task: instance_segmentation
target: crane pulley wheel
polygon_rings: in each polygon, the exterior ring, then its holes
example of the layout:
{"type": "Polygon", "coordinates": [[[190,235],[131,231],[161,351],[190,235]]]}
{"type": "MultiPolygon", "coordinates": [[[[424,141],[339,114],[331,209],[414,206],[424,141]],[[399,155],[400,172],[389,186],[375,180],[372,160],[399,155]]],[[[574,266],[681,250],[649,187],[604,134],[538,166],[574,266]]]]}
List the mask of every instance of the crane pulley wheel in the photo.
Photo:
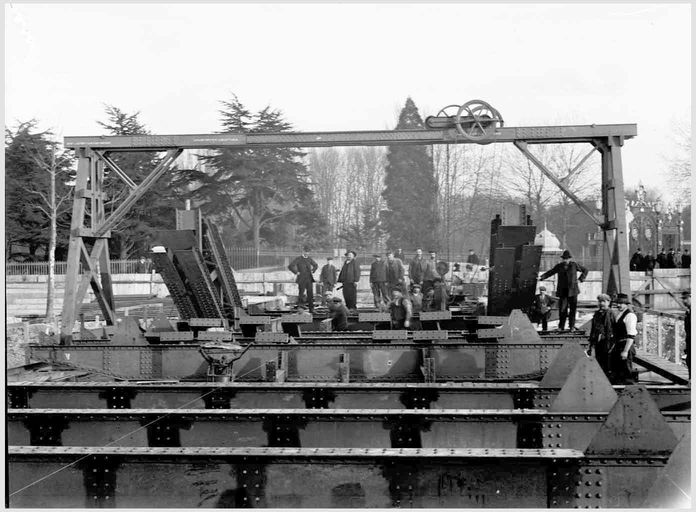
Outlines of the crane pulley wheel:
{"type": "Polygon", "coordinates": [[[456,128],[462,136],[468,139],[481,144],[486,144],[493,141],[492,135],[498,127],[502,127],[504,123],[503,119],[498,111],[485,101],[479,100],[471,100],[460,106],[454,118],[454,123],[456,128]]]}

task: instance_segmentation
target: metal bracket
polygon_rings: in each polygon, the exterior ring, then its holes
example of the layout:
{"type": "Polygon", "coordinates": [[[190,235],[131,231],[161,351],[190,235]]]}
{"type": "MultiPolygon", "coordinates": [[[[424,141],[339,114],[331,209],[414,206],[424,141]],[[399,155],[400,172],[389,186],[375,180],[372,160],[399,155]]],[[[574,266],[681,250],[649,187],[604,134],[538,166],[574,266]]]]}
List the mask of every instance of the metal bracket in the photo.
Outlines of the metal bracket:
{"type": "Polygon", "coordinates": [[[267,434],[267,446],[272,447],[292,447],[297,448],[301,447],[299,429],[306,427],[306,420],[302,420],[288,416],[284,418],[280,416],[271,415],[265,418],[263,424],[263,429],[267,434]]]}
{"type": "Polygon", "coordinates": [[[389,429],[390,433],[391,448],[422,448],[421,432],[430,428],[430,424],[417,419],[404,417],[399,417],[398,419],[384,422],[384,428],[389,429]]]}
{"type": "Polygon", "coordinates": [[[179,418],[163,417],[152,424],[150,419],[142,420],[145,424],[150,423],[147,428],[148,447],[181,447],[180,432],[181,428],[189,429],[191,425],[190,421],[185,421],[179,418]]]}
{"type": "Polygon", "coordinates": [[[220,387],[207,391],[202,397],[206,409],[230,409],[231,407],[230,401],[236,395],[236,391],[234,389],[226,388],[218,388],[220,387]]]}
{"type": "Polygon", "coordinates": [[[86,498],[86,508],[116,508],[116,503],[115,497],[116,491],[118,462],[113,456],[103,455],[91,455],[84,464],[82,469],[86,498]]]}
{"type": "Polygon", "coordinates": [[[430,409],[430,404],[437,401],[439,397],[439,392],[435,389],[411,388],[407,388],[400,396],[400,401],[407,409],[430,409]]]}
{"type": "Polygon", "coordinates": [[[517,448],[522,449],[538,449],[542,448],[542,425],[537,421],[520,421],[517,426],[517,448]]]}
{"type": "Polygon", "coordinates": [[[110,388],[99,393],[99,399],[105,399],[107,404],[106,407],[109,409],[131,409],[131,400],[136,396],[137,392],[134,388],[110,388]]]}
{"type": "Polygon", "coordinates": [[[8,390],[8,408],[16,409],[29,408],[29,397],[34,393],[26,388],[13,388],[8,390]]]}
{"type": "Polygon", "coordinates": [[[68,421],[59,416],[51,416],[45,417],[34,417],[25,419],[24,423],[30,434],[30,446],[62,446],[62,433],[68,426],[68,421]]]}
{"type": "Polygon", "coordinates": [[[325,409],[329,408],[329,404],[335,400],[336,394],[333,389],[325,388],[312,388],[304,390],[302,396],[306,409],[325,409]]]}
{"type": "Polygon", "coordinates": [[[267,507],[265,496],[266,479],[266,466],[261,464],[245,463],[243,464],[236,464],[237,490],[236,488],[234,503],[224,504],[227,508],[263,508],[267,507]]]}

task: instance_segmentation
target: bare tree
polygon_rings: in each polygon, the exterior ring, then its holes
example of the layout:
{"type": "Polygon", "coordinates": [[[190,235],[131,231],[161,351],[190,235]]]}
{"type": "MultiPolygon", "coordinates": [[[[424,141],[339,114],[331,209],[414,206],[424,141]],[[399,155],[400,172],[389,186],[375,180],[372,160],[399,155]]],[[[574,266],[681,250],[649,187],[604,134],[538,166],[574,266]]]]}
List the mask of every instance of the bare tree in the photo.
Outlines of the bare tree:
{"type": "Polygon", "coordinates": [[[332,243],[352,243],[359,239],[361,245],[380,244],[380,233],[377,224],[379,211],[383,208],[383,199],[381,195],[383,187],[385,156],[385,149],[378,147],[357,147],[344,150],[333,148],[311,151],[309,155],[309,168],[312,176],[313,186],[320,204],[321,212],[329,219],[332,243]]]}
{"type": "MultiPolygon", "coordinates": [[[[561,181],[573,194],[582,199],[595,195],[601,175],[598,152],[590,150],[587,145],[571,144],[545,144],[532,147],[531,151],[557,179],[561,181]]],[[[537,168],[526,156],[516,150],[508,149],[506,160],[508,166],[507,187],[512,197],[523,200],[530,209],[530,215],[540,224],[545,218],[546,209],[551,205],[559,205],[564,219],[568,219],[568,213],[574,204],[572,200],[537,168]]],[[[563,239],[572,226],[565,223],[561,234],[563,239]]]]}
{"type": "Polygon", "coordinates": [[[54,323],[55,319],[54,307],[55,297],[55,259],[58,218],[68,205],[73,191],[69,188],[61,187],[62,193],[58,194],[58,182],[63,178],[67,179],[67,174],[70,169],[70,159],[67,154],[58,152],[57,148],[52,147],[50,151],[42,153],[37,151],[32,158],[38,168],[47,174],[48,186],[47,190],[39,184],[33,184],[25,190],[35,197],[34,206],[46,216],[49,221],[48,266],[46,323],[54,323]]]}
{"type": "Polygon", "coordinates": [[[691,204],[691,198],[691,161],[692,157],[691,148],[691,129],[689,124],[677,124],[674,130],[676,149],[674,156],[668,159],[669,164],[668,171],[672,187],[677,200],[684,204],[691,204]]]}
{"type": "Polygon", "coordinates": [[[448,255],[458,252],[463,252],[464,246],[482,252],[487,243],[489,221],[500,199],[498,185],[502,163],[499,150],[493,146],[444,145],[433,147],[433,159],[439,191],[440,227],[440,238],[442,246],[448,255]]]}

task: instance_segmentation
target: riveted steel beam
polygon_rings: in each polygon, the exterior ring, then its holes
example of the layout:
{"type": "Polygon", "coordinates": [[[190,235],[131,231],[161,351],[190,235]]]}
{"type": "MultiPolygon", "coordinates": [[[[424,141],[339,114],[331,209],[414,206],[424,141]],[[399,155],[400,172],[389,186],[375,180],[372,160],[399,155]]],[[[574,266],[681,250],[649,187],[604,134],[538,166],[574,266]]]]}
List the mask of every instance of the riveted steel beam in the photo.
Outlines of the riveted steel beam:
{"type": "MultiPolygon", "coordinates": [[[[397,130],[285,133],[251,134],[236,133],[189,135],[88,136],[69,136],[64,138],[64,145],[69,148],[89,147],[94,149],[125,150],[165,150],[173,148],[209,148],[232,147],[240,148],[267,147],[305,147],[389,145],[408,144],[466,144],[475,142],[458,136],[456,129],[447,130],[397,130]]],[[[511,142],[522,140],[532,143],[568,143],[591,142],[597,138],[616,136],[630,138],[637,135],[637,128],[635,124],[611,124],[601,125],[542,126],[536,127],[500,127],[491,138],[492,142],[511,142]]]]}
{"type": "MultiPolygon", "coordinates": [[[[427,343],[407,342],[382,343],[332,343],[284,344],[256,342],[233,366],[235,380],[256,381],[265,379],[265,363],[278,361],[278,352],[288,352],[286,381],[341,381],[340,366],[342,362],[349,371],[351,381],[422,381],[420,349],[430,347],[430,356],[437,370],[437,379],[443,381],[457,381],[499,379],[540,378],[559,349],[561,344],[541,343],[452,343],[448,341],[427,343]]],[[[84,367],[105,370],[102,361],[94,358],[94,352],[109,351],[111,360],[131,373],[118,373],[136,379],[196,379],[204,379],[207,366],[198,352],[198,345],[190,344],[175,345],[162,344],[153,346],[97,345],[78,345],[65,347],[29,345],[30,354],[34,359],[75,364],[84,367]],[[141,374],[138,365],[142,355],[149,352],[161,362],[160,373],[141,374]]],[[[212,356],[224,355],[224,349],[211,349],[208,353],[212,356]]],[[[285,333],[259,333],[285,336],[285,333]]]]}
{"type": "MultiPolygon", "coordinates": [[[[550,407],[558,395],[561,387],[544,387],[535,382],[523,383],[388,383],[372,382],[368,383],[256,382],[236,382],[212,385],[204,382],[170,383],[98,382],[54,382],[50,383],[8,382],[7,387],[10,408],[85,408],[149,409],[186,407],[192,409],[227,408],[305,408],[348,409],[372,407],[391,409],[480,409],[484,408],[505,409],[543,408],[550,407]]],[[[662,412],[690,409],[690,387],[676,385],[654,385],[645,387],[662,412]]],[[[626,386],[612,386],[618,394],[626,386]]]]}
{"type": "Polygon", "coordinates": [[[298,508],[375,508],[407,506],[421,508],[461,508],[482,507],[505,508],[641,507],[650,496],[650,487],[667,463],[667,456],[586,457],[578,450],[556,449],[446,449],[407,448],[393,449],[309,448],[249,448],[17,447],[8,448],[8,498],[11,507],[83,507],[91,495],[85,472],[87,468],[109,470],[111,480],[106,480],[107,471],[96,480],[100,487],[97,497],[106,501],[108,483],[117,489],[118,506],[179,508],[196,506],[298,508]]]}
{"type": "MultiPolygon", "coordinates": [[[[113,441],[122,446],[181,447],[227,446],[232,447],[256,446],[382,448],[473,448],[483,446],[490,448],[568,448],[584,450],[607,420],[608,413],[575,411],[551,412],[542,410],[380,409],[195,409],[124,410],[103,409],[9,409],[7,415],[9,445],[103,446],[113,441]],[[531,438],[530,427],[541,434],[531,438]]],[[[690,416],[688,412],[663,413],[663,422],[676,435],[680,437],[690,429],[690,416]]]]}

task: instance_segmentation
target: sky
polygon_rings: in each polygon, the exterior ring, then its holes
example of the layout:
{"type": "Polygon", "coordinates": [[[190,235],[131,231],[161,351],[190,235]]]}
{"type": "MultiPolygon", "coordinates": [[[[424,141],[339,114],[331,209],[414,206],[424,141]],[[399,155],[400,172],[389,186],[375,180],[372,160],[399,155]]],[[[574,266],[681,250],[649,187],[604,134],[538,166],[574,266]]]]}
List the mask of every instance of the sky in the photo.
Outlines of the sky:
{"type": "Polygon", "coordinates": [[[212,133],[220,131],[219,104],[236,94],[242,103],[256,111],[268,105],[281,109],[297,131],[381,130],[393,128],[406,97],[412,97],[423,117],[436,113],[444,106],[482,98],[501,112],[507,126],[637,123],[639,136],[626,142],[623,152],[625,186],[634,188],[639,182],[662,190],[669,198],[664,171],[676,149],[675,126],[691,127],[691,4],[642,3],[516,4],[401,3],[367,4],[5,4],[5,123],[10,126],[34,118],[59,136],[103,134],[96,121],[103,120],[105,103],[129,112],[141,111],[141,119],[154,134],[212,133]]]}

